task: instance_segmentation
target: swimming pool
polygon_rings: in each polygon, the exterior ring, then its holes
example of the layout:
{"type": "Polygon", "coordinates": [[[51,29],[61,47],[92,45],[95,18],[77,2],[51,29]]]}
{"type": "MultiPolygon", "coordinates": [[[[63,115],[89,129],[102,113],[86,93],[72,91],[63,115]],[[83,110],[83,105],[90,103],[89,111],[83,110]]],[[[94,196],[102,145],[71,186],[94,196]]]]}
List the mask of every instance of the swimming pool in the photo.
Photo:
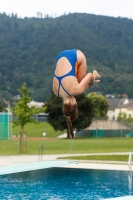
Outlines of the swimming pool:
{"type": "Polygon", "coordinates": [[[41,200],[98,200],[108,198],[127,196],[133,194],[132,183],[133,183],[129,176],[128,172],[122,171],[118,171],[110,170],[112,171],[104,170],[92,170],[60,168],[49,168],[45,169],[37,170],[26,172],[16,173],[5,175],[0,176],[0,199],[3,200],[32,200],[36,199],[41,200]]]}

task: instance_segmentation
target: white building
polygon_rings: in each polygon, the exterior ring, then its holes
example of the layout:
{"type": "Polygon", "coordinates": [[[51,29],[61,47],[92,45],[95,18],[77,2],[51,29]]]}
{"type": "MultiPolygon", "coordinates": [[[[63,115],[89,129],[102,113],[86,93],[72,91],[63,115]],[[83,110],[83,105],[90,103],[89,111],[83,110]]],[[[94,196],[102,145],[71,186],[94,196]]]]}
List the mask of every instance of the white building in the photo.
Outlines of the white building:
{"type": "Polygon", "coordinates": [[[130,101],[126,98],[118,99],[120,98],[107,98],[109,105],[109,109],[107,113],[107,115],[109,120],[113,120],[116,119],[115,116],[115,109],[118,108],[118,107],[123,105],[129,102],[130,101]]]}
{"type": "Polygon", "coordinates": [[[129,99],[128,101],[125,101],[123,105],[118,106],[115,110],[115,120],[117,120],[118,115],[121,111],[122,112],[126,113],[127,117],[133,117],[133,100],[129,99]]]}
{"type": "Polygon", "coordinates": [[[38,109],[43,107],[44,106],[44,102],[37,102],[33,100],[29,103],[28,104],[28,105],[30,108],[34,106],[35,108],[39,108],[38,109]]]}

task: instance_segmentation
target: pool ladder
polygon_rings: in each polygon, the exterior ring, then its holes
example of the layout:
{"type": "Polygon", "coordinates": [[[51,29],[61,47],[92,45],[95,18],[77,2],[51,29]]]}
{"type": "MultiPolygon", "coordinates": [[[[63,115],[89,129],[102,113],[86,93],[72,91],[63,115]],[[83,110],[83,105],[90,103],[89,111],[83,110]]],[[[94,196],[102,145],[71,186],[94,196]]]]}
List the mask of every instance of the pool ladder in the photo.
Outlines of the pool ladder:
{"type": "Polygon", "coordinates": [[[129,158],[128,163],[129,171],[133,172],[132,171],[132,152],[129,153],[129,158]]]}
{"type": "Polygon", "coordinates": [[[128,181],[129,193],[132,194],[132,152],[130,152],[129,155],[128,165],[129,169],[128,176],[128,181]]]}
{"type": "Polygon", "coordinates": [[[38,148],[38,162],[41,161],[42,161],[43,154],[44,146],[42,145],[41,144],[38,148]]]}

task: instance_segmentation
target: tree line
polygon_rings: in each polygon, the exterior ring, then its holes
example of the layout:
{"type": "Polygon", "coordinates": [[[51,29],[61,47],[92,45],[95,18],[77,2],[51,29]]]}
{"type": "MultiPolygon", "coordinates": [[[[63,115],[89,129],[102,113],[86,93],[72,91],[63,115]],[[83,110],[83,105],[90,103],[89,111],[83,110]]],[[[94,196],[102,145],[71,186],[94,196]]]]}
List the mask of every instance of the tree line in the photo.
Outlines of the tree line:
{"type": "Polygon", "coordinates": [[[44,101],[51,96],[52,88],[52,81],[56,63],[56,57],[62,50],[75,48],[80,49],[85,55],[87,59],[88,72],[94,69],[98,70],[102,77],[100,84],[96,85],[92,88],[88,90],[86,94],[90,92],[99,91],[104,95],[109,93],[120,94],[126,94],[131,98],[133,98],[132,86],[133,82],[132,76],[133,70],[133,20],[125,18],[118,18],[77,13],[65,15],[54,18],[50,17],[42,18],[26,18],[22,19],[17,17],[17,15],[13,15],[9,16],[4,13],[0,15],[0,100],[1,104],[5,100],[13,101],[13,97],[18,94],[17,89],[21,87],[22,83],[26,82],[31,91],[31,98],[38,101],[44,101]]]}

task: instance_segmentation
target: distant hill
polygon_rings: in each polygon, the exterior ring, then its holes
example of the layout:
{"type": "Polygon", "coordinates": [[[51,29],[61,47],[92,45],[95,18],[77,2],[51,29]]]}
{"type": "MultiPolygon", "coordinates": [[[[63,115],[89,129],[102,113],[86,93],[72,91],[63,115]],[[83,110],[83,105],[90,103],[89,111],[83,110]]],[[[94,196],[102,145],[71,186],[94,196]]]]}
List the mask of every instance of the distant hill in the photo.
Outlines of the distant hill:
{"type": "Polygon", "coordinates": [[[6,99],[7,100],[12,100],[12,97],[18,94],[17,88],[18,90],[25,81],[27,83],[28,87],[32,92],[32,97],[34,100],[43,101],[50,97],[52,89],[52,81],[55,68],[55,64],[56,57],[62,50],[74,48],[82,50],[86,56],[88,67],[88,72],[97,69],[102,76],[101,82],[86,92],[98,91],[105,95],[110,93],[117,94],[126,94],[131,98],[133,98],[133,91],[132,87],[133,83],[133,20],[125,18],[119,18],[100,16],[89,14],[81,14],[77,13],[65,15],[56,18],[52,18],[48,16],[45,18],[29,18],[19,19],[16,15],[8,16],[5,13],[0,15],[0,100],[6,99]]]}

